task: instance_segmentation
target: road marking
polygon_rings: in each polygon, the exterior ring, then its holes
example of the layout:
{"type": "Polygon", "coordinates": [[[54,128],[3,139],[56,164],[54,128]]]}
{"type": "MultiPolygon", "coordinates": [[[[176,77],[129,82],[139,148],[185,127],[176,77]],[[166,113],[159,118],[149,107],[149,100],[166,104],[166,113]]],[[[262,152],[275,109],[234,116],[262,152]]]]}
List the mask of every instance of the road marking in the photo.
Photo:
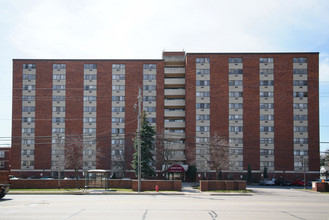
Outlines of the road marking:
{"type": "Polygon", "coordinates": [[[217,216],[216,212],[215,212],[211,210],[211,211],[208,212],[208,213],[212,218],[212,220],[216,220],[217,216]]]}

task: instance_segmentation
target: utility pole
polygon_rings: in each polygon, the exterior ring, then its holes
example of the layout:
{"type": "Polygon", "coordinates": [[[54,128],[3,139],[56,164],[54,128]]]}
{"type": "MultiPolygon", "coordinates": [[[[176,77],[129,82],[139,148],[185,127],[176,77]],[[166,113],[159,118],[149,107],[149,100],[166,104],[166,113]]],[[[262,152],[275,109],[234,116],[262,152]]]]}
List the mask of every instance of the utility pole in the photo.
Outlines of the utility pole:
{"type": "Polygon", "coordinates": [[[141,133],[140,135],[141,129],[141,103],[142,97],[141,92],[141,88],[139,88],[138,101],[138,113],[137,124],[138,122],[137,129],[138,147],[138,193],[140,193],[141,189],[141,133]]]}

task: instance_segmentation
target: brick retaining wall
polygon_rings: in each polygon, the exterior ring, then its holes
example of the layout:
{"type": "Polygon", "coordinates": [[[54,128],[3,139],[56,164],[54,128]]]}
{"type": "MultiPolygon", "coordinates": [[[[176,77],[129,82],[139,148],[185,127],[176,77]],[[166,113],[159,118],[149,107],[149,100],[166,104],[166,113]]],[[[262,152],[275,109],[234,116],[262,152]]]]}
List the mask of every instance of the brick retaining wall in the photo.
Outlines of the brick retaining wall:
{"type": "Polygon", "coordinates": [[[200,189],[201,191],[220,190],[246,190],[246,181],[242,181],[226,180],[200,180],[200,189]]]}

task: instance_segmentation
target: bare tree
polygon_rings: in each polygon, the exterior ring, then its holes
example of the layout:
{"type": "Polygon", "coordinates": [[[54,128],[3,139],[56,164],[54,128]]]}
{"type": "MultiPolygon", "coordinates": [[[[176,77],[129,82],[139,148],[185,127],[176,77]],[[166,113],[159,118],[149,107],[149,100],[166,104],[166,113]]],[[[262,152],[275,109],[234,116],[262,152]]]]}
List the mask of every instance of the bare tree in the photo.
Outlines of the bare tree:
{"type": "MultiPolygon", "coordinates": [[[[93,162],[93,166],[97,167],[97,162],[98,162],[97,158],[101,158],[102,157],[100,149],[95,148],[91,146],[91,140],[80,135],[73,135],[75,136],[70,136],[65,138],[65,166],[74,170],[76,179],[77,188],[79,188],[79,170],[83,169],[84,165],[84,163],[89,161],[85,161],[84,154],[89,155],[93,157],[89,162],[93,162]]],[[[92,138],[95,139],[95,137],[92,138]]]]}
{"type": "Polygon", "coordinates": [[[197,152],[198,155],[202,158],[204,162],[203,167],[206,169],[215,169],[216,171],[216,178],[218,179],[220,178],[220,174],[222,170],[227,170],[229,166],[229,143],[227,139],[221,137],[216,134],[211,137],[210,137],[208,142],[204,143],[202,143],[197,152]]]}

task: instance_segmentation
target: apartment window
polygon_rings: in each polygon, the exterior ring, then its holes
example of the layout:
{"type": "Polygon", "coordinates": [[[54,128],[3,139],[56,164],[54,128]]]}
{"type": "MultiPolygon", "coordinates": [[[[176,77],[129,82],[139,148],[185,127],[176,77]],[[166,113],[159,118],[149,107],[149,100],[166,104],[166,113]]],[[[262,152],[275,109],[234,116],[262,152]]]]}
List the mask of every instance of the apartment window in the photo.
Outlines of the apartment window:
{"type": "Polygon", "coordinates": [[[196,63],[200,63],[204,64],[205,63],[209,63],[210,61],[210,59],[208,58],[196,58],[196,63]]]}
{"type": "Polygon", "coordinates": [[[84,80],[96,80],[97,79],[97,75],[93,74],[84,74],[84,80]]]}
{"type": "Polygon", "coordinates": [[[308,81],[306,80],[294,80],[293,83],[294,86],[307,86],[308,85],[308,81]]]}
{"type": "Polygon", "coordinates": [[[96,123],[96,117],[84,117],[83,120],[84,123],[96,123]]]}
{"type": "Polygon", "coordinates": [[[235,155],[243,155],[243,149],[230,149],[230,151],[229,151],[232,156],[232,154],[235,155]]]}
{"type": "Polygon", "coordinates": [[[125,122],[125,118],[123,117],[112,117],[112,123],[124,123],[125,122]]]}
{"type": "Polygon", "coordinates": [[[63,117],[53,117],[52,120],[53,123],[64,123],[65,122],[65,118],[63,117]]]}
{"type": "Polygon", "coordinates": [[[143,101],[156,101],[156,96],[143,96],[143,101]]]}
{"type": "Polygon", "coordinates": [[[230,103],[229,105],[229,109],[243,109],[243,103],[230,103]]]}
{"type": "Polygon", "coordinates": [[[91,69],[89,70],[93,69],[97,69],[97,64],[84,64],[84,69],[91,69]]]}
{"type": "Polygon", "coordinates": [[[146,120],[150,123],[156,123],[156,118],[146,118],[146,120]]]}
{"type": "Polygon", "coordinates": [[[0,168],[3,168],[1,169],[5,168],[5,162],[4,161],[0,161],[0,168]]]}
{"type": "Polygon", "coordinates": [[[53,96],[53,101],[65,101],[65,96],[53,96]]]}
{"type": "Polygon", "coordinates": [[[34,74],[23,74],[23,80],[35,80],[36,79],[36,75],[34,74]]]}
{"type": "Polygon", "coordinates": [[[53,85],[53,90],[65,90],[66,88],[66,86],[64,85],[53,85]]]}
{"type": "Polygon", "coordinates": [[[209,75],[210,73],[210,69],[196,69],[196,74],[199,75],[209,75]]]}
{"type": "Polygon", "coordinates": [[[118,156],[123,155],[124,151],[122,150],[112,150],[112,156],[118,156]]]}
{"type": "Polygon", "coordinates": [[[308,120],[308,115],[294,115],[294,120],[299,121],[301,121],[308,120]]]}
{"type": "Polygon", "coordinates": [[[308,70],[307,72],[307,69],[293,69],[293,74],[307,74],[308,70]]]}
{"type": "Polygon", "coordinates": [[[125,69],[125,64],[112,64],[112,69],[125,69]]]}
{"type": "Polygon", "coordinates": [[[97,88],[97,86],[95,85],[85,85],[84,88],[84,90],[96,90],[97,88]]]}
{"type": "Polygon", "coordinates": [[[23,69],[36,69],[36,64],[23,64],[23,69]]]}
{"type": "Polygon", "coordinates": [[[260,115],[260,119],[261,121],[264,120],[274,120],[274,115],[260,115]]]}
{"type": "Polygon", "coordinates": [[[294,150],[294,156],[307,156],[308,155],[308,151],[306,150],[294,150]]]}
{"type": "Polygon", "coordinates": [[[95,134],[96,132],[96,128],[84,128],[83,131],[84,134],[95,134]]]}
{"type": "Polygon", "coordinates": [[[243,69],[229,69],[229,74],[243,74],[243,69]]]}
{"type": "Polygon", "coordinates": [[[196,115],[196,120],[210,120],[210,115],[196,115]]]}
{"type": "Polygon", "coordinates": [[[307,132],[308,130],[308,126],[294,126],[294,132],[307,132]]]}
{"type": "Polygon", "coordinates": [[[125,133],[125,129],[123,128],[112,128],[111,132],[112,130],[112,134],[124,134],[125,133]]]}
{"type": "Polygon", "coordinates": [[[235,114],[230,114],[229,116],[229,120],[243,120],[243,115],[235,114]]]}
{"type": "Polygon", "coordinates": [[[293,58],[293,63],[307,63],[307,58],[300,57],[298,58],[293,58]]]}
{"type": "Polygon", "coordinates": [[[143,64],[143,69],[156,69],[156,64],[143,64]]]}
{"type": "Polygon", "coordinates": [[[93,150],[83,150],[83,155],[87,155],[92,156],[90,155],[95,155],[95,151],[93,150]]]}
{"type": "Polygon", "coordinates": [[[33,128],[22,128],[22,133],[35,133],[35,129],[33,128]]]}
{"type": "Polygon", "coordinates": [[[243,59],[241,58],[229,58],[229,63],[242,63],[243,61],[243,59]]]}
{"type": "Polygon", "coordinates": [[[196,86],[210,86],[210,81],[208,80],[197,80],[196,82],[196,86]]]}
{"type": "Polygon", "coordinates": [[[198,137],[200,138],[196,138],[196,143],[209,143],[209,138],[205,137],[198,137]]]}
{"type": "Polygon", "coordinates": [[[260,97],[273,97],[274,95],[274,93],[272,92],[260,92],[260,97]]]}
{"type": "Polygon", "coordinates": [[[21,166],[34,166],[34,161],[30,160],[32,161],[28,161],[25,160],[21,161],[21,166]]]}
{"type": "Polygon", "coordinates": [[[309,106],[305,103],[294,103],[293,106],[294,109],[307,109],[308,107],[309,106]]]}
{"type": "Polygon", "coordinates": [[[35,101],[35,96],[22,96],[22,100],[25,101],[35,101]]]}
{"type": "Polygon", "coordinates": [[[274,155],[274,150],[268,149],[260,149],[260,155],[274,155]]]}
{"type": "Polygon", "coordinates": [[[154,85],[144,85],[143,88],[143,90],[152,90],[152,91],[156,90],[156,86],[154,85]]]}
{"type": "Polygon", "coordinates": [[[243,97],[243,92],[229,92],[229,97],[243,97]]]}
{"type": "Polygon", "coordinates": [[[243,162],[241,161],[234,161],[234,166],[237,167],[243,167],[243,162]]]}
{"type": "Polygon", "coordinates": [[[229,86],[242,86],[243,85],[243,81],[241,80],[230,80],[229,82],[229,86]]]}
{"type": "Polygon", "coordinates": [[[66,69],[66,64],[53,64],[53,69],[66,69]]]}
{"type": "Polygon", "coordinates": [[[229,126],[229,132],[243,132],[243,126],[229,126]]]}
{"type": "Polygon", "coordinates": [[[241,138],[229,138],[229,143],[234,144],[243,144],[243,139],[241,138]]]}
{"type": "Polygon", "coordinates": [[[185,122],[185,120],[183,119],[166,119],[163,121],[168,122],[185,122]]]}
{"type": "Polygon", "coordinates": [[[274,139],[272,138],[260,138],[260,144],[274,144],[274,139]]]}
{"type": "Polygon", "coordinates": [[[260,82],[260,86],[273,86],[274,85],[274,81],[272,80],[261,80],[260,82]]]}
{"type": "Polygon", "coordinates": [[[61,133],[65,133],[65,128],[52,128],[52,133],[54,134],[61,133]]]}
{"type": "Polygon", "coordinates": [[[35,112],[35,107],[29,106],[23,106],[22,109],[23,112],[35,112]]]}
{"type": "Polygon", "coordinates": [[[122,145],[125,143],[124,139],[112,139],[111,142],[111,144],[122,145]]]}
{"type": "Polygon", "coordinates": [[[61,106],[62,107],[58,106],[59,107],[53,106],[52,109],[53,112],[65,112],[65,107],[61,106]]]}
{"type": "Polygon", "coordinates": [[[294,138],[294,144],[308,144],[308,138],[294,138]]]}
{"type": "Polygon", "coordinates": [[[125,80],[125,75],[123,74],[113,74],[112,77],[113,80],[125,80]]]}
{"type": "Polygon", "coordinates": [[[33,117],[23,117],[22,120],[22,122],[28,123],[26,122],[30,123],[34,123],[35,122],[35,118],[33,117]]]}
{"type": "Polygon", "coordinates": [[[210,109],[210,103],[197,103],[196,106],[197,109],[210,109]]]}
{"type": "Polygon", "coordinates": [[[24,155],[34,155],[34,150],[21,150],[21,154],[24,155]]]}
{"type": "Polygon", "coordinates": [[[196,92],[196,97],[210,97],[210,92],[196,92]]]}
{"type": "Polygon", "coordinates": [[[35,85],[23,85],[23,90],[35,90],[35,85]]]}
{"type": "Polygon", "coordinates": [[[36,143],[34,141],[34,139],[22,139],[22,142],[20,143],[28,145],[36,143]]]}
{"type": "Polygon", "coordinates": [[[209,132],[210,131],[210,127],[208,126],[196,126],[196,131],[199,132],[209,132]]]}
{"type": "Polygon", "coordinates": [[[273,69],[260,69],[260,74],[265,74],[265,75],[269,74],[273,74],[274,70],[273,72],[273,69]]]}
{"type": "Polygon", "coordinates": [[[113,85],[112,87],[112,91],[124,91],[125,90],[125,86],[123,85],[113,85]]]}
{"type": "Polygon", "coordinates": [[[297,97],[301,98],[304,97],[308,97],[308,93],[306,92],[293,92],[293,97],[297,97]]]}
{"type": "Polygon", "coordinates": [[[259,62],[262,63],[273,63],[273,58],[259,58],[259,62]]]}
{"type": "Polygon", "coordinates": [[[5,156],[5,151],[0,151],[0,158],[4,158],[5,156]]]}
{"type": "Polygon", "coordinates": [[[273,109],[274,108],[274,104],[272,103],[261,103],[260,105],[260,109],[273,109]]]}
{"type": "Polygon", "coordinates": [[[154,74],[144,74],[143,77],[144,80],[156,80],[156,75],[154,74]]]}
{"type": "Polygon", "coordinates": [[[274,127],[272,126],[260,126],[260,132],[274,132],[274,127]]]}
{"type": "Polygon", "coordinates": [[[96,107],[83,107],[83,111],[86,112],[96,112],[96,107]]]}
{"type": "Polygon", "coordinates": [[[274,167],[274,162],[272,161],[261,161],[260,164],[261,167],[274,167]]]}
{"type": "Polygon", "coordinates": [[[143,107],[143,110],[147,112],[156,112],[156,107],[143,107]]]}
{"type": "Polygon", "coordinates": [[[112,96],[112,101],[125,101],[125,96],[112,96]]]}
{"type": "Polygon", "coordinates": [[[66,75],[64,74],[54,74],[53,76],[53,80],[65,80],[66,79],[66,75]]]}
{"type": "Polygon", "coordinates": [[[166,133],[183,133],[186,131],[183,129],[167,129],[163,131],[166,133]]]}
{"type": "Polygon", "coordinates": [[[300,162],[296,161],[295,163],[294,161],[294,167],[303,167],[302,162],[300,162]]]}
{"type": "Polygon", "coordinates": [[[83,100],[84,98],[84,101],[96,101],[97,100],[97,96],[84,96],[83,100]]]}
{"type": "Polygon", "coordinates": [[[112,112],[125,112],[125,107],[112,107],[112,112]]]}

